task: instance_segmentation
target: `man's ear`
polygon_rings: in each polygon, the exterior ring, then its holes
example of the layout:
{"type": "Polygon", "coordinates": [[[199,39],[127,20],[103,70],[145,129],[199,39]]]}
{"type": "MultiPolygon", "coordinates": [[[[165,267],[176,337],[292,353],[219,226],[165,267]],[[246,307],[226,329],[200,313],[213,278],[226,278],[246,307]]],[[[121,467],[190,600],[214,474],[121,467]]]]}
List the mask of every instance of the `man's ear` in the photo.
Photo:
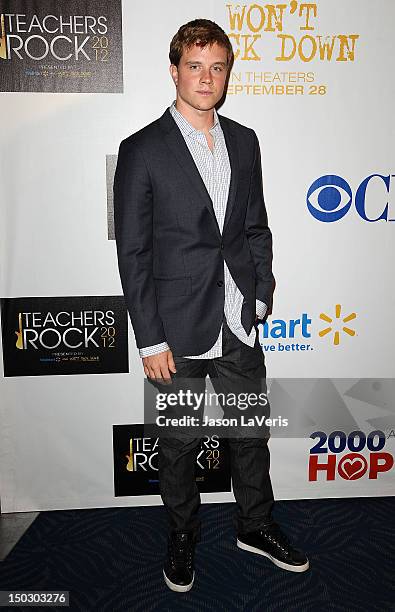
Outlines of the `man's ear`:
{"type": "Polygon", "coordinates": [[[177,66],[176,66],[173,64],[171,64],[169,68],[170,74],[172,78],[175,85],[176,86],[177,86],[178,80],[178,71],[177,66]]]}

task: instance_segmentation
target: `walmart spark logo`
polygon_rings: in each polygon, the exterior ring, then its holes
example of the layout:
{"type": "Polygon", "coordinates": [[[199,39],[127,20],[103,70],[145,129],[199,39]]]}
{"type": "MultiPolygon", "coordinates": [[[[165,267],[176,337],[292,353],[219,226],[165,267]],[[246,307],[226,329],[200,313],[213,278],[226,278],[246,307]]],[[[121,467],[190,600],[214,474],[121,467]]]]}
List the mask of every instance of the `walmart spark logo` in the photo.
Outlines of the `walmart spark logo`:
{"type": "Polygon", "coordinates": [[[323,337],[333,332],[333,344],[337,346],[340,344],[340,335],[342,331],[350,336],[355,336],[356,332],[348,326],[344,325],[353,320],[357,317],[356,313],[354,312],[344,317],[341,316],[341,305],[337,304],[335,307],[335,319],[334,319],[325,313],[320,313],[320,319],[330,324],[330,325],[319,331],[319,336],[323,337]]]}

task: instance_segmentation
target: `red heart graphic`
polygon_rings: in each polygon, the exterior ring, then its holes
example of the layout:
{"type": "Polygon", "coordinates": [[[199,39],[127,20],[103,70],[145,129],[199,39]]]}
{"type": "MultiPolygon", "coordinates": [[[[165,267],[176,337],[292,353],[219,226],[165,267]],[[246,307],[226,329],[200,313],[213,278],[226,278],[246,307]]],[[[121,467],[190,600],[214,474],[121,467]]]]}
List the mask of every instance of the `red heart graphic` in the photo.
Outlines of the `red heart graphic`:
{"type": "Polygon", "coordinates": [[[366,471],[368,466],[366,460],[363,456],[359,455],[351,455],[344,456],[339,465],[339,472],[342,477],[347,479],[352,480],[356,479],[362,476],[366,471]]]}

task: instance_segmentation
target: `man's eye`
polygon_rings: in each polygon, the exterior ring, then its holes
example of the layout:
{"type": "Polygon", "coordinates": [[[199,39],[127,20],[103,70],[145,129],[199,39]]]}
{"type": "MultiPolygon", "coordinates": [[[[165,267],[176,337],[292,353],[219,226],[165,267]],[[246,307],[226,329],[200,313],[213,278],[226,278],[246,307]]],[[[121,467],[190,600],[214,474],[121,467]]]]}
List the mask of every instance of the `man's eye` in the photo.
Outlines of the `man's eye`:
{"type": "Polygon", "coordinates": [[[216,66],[214,69],[220,72],[224,69],[220,66],[216,66]]]}

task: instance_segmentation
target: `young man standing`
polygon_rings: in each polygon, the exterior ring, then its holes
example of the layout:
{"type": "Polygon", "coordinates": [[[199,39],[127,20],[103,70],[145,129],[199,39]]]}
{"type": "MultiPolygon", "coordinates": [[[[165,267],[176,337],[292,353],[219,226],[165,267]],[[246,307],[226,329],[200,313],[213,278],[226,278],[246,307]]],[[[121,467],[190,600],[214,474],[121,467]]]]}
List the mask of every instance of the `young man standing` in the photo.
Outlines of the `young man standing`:
{"type": "MultiPolygon", "coordinates": [[[[215,108],[223,96],[233,57],[231,43],[223,30],[211,20],[197,19],[182,26],[173,38],[170,47],[170,73],[176,88],[176,99],[161,117],[124,140],[120,146],[114,185],[114,218],[120,275],[127,305],[145,373],[153,384],[170,384],[180,379],[194,379],[203,385],[208,374],[216,391],[248,390],[259,392],[266,377],[266,370],[256,328],[257,319],[264,319],[271,305],[274,283],[272,271],[272,238],[268,223],[263,194],[259,143],[254,131],[217,113],[215,108]]],[[[272,518],[273,495],[269,473],[269,451],[266,437],[238,437],[229,438],[231,474],[237,507],[237,546],[251,552],[263,555],[283,569],[298,572],[306,571],[310,565],[305,555],[294,548],[272,518]]],[[[160,492],[169,516],[170,528],[164,571],[165,583],[175,592],[189,591],[194,581],[194,546],[200,535],[199,507],[200,498],[195,479],[196,457],[200,440],[191,429],[189,434],[176,434],[160,440],[159,461],[160,492]]]]}

